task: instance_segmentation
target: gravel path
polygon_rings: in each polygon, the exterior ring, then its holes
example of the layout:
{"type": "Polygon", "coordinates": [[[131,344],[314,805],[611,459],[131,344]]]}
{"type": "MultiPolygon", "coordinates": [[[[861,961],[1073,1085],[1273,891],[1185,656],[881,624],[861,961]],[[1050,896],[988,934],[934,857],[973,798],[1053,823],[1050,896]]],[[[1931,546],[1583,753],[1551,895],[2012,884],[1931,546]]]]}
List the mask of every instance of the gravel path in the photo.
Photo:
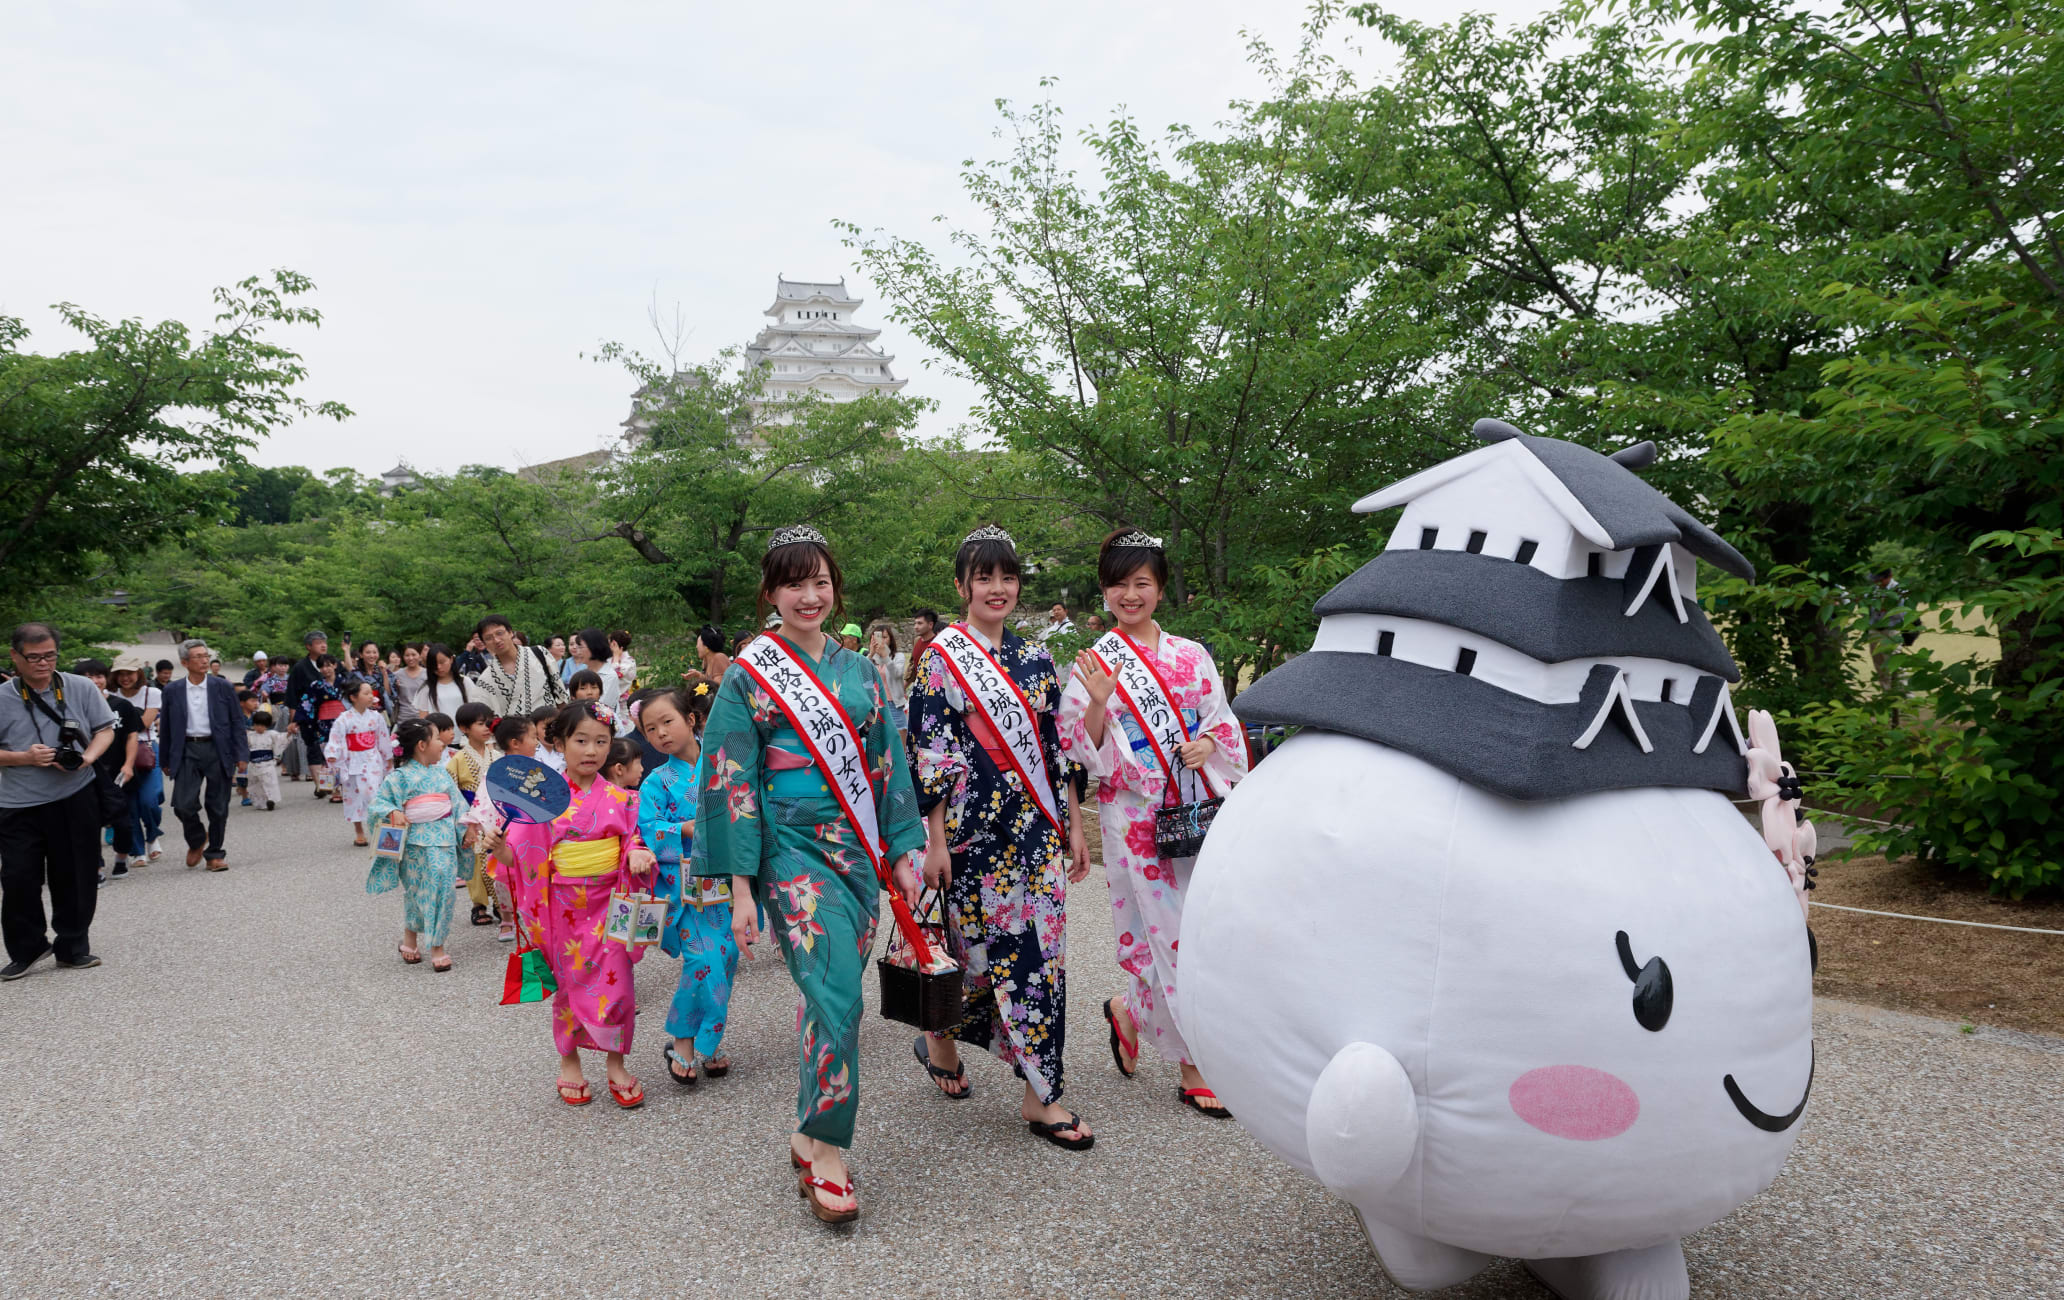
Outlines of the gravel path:
{"type": "MultiPolygon", "coordinates": [[[[1016,1082],[992,1059],[971,1060],[974,1100],[942,1100],[909,1059],[910,1032],[871,1014],[863,1035],[864,1102],[855,1157],[865,1216],[853,1231],[819,1227],[795,1198],[783,1151],[794,1095],[794,992],[770,953],[743,970],[733,1008],[733,1075],[680,1092],[659,1065],[660,1019],[677,967],[656,953],[638,967],[643,1028],[632,1061],[651,1099],[638,1113],[558,1104],[544,1007],[497,1007],[503,949],[460,915],[449,979],[395,958],[399,897],[362,894],[365,860],[335,808],[292,784],[279,812],[234,811],[226,875],[184,870],[177,854],[103,893],[93,942],[108,964],[86,973],[42,968],[0,991],[0,1294],[210,1295],[292,1292],[775,1296],[799,1285],[830,1296],[1346,1296],[1391,1295],[1347,1209],[1226,1125],[1177,1108],[1174,1068],[1149,1061],[1131,1082],[1111,1069],[1097,1004],[1117,988],[1103,888],[1084,885],[1075,918],[1069,1102],[1099,1129],[1095,1151],[1078,1156],[1035,1143],[1016,1118],[1016,1082]]],[[[1814,1101],[1799,1148],[1770,1192],[1687,1243],[1695,1295],[1709,1296],[2055,1296],[2064,1292],[2064,1044],[1823,1002],[1814,1101]]],[[[1451,1296],[1545,1296],[1507,1262],[1451,1296]]]]}

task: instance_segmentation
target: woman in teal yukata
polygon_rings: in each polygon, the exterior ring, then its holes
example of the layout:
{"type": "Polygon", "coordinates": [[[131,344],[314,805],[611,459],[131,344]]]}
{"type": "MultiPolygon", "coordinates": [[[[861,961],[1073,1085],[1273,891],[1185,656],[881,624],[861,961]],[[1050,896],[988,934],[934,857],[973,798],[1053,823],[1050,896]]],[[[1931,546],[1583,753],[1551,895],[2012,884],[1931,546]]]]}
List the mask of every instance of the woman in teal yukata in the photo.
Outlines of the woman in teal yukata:
{"type": "MultiPolygon", "coordinates": [[[[777,945],[802,996],[798,1130],[791,1139],[791,1161],[813,1214],[824,1222],[848,1222],[859,1214],[843,1152],[852,1142],[859,1099],[858,1038],[863,1006],[862,977],[875,932],[881,885],[854,828],[779,707],[739,663],[732,664],[718,691],[704,735],[704,772],[692,861],[695,876],[730,875],[732,930],[743,950],[756,938],[755,899],[765,905],[777,945]]],[[[916,861],[925,839],[905,759],[872,662],[825,636],[824,621],[842,610],[842,574],[823,537],[805,525],[776,531],[763,559],[760,603],[779,614],[779,639],[836,697],[864,746],[879,826],[895,887],[910,901],[917,897],[916,861]]]]}
{"type": "Polygon", "coordinates": [[[628,712],[648,743],[667,758],[646,776],[639,788],[640,835],[658,859],[656,894],[669,901],[667,923],[661,937],[661,950],[682,960],[679,982],[664,1024],[671,1041],[662,1052],[670,1075],[682,1087],[697,1083],[701,1072],[714,1079],[728,1074],[730,1060],[719,1053],[740,952],[731,928],[729,877],[687,878],[702,771],[699,733],[711,703],[710,684],[698,681],[691,689],[648,690],[634,700],[628,712]]]}
{"type": "Polygon", "coordinates": [[[426,718],[412,718],[401,724],[396,733],[405,760],[384,778],[368,807],[367,820],[408,828],[401,860],[375,859],[365,887],[369,894],[385,893],[400,885],[404,896],[404,932],[398,951],[404,963],[420,963],[420,943],[430,944],[433,971],[451,971],[453,963],[444,946],[451,923],[462,833],[457,814],[464,805],[460,789],[442,763],[443,747],[438,731],[426,718]]]}

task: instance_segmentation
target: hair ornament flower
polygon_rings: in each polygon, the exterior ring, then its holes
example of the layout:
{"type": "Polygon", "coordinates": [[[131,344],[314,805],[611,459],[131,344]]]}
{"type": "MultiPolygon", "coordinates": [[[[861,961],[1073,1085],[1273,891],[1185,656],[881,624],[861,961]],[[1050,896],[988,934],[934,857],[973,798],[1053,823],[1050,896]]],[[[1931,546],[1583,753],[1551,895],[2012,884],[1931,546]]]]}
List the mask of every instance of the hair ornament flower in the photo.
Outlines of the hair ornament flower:
{"type": "Polygon", "coordinates": [[[710,689],[709,684],[706,682],[699,682],[695,684],[693,693],[697,696],[707,695],[710,689]]]}
{"type": "Polygon", "coordinates": [[[581,702],[592,719],[605,726],[614,729],[616,720],[613,712],[596,701],[589,700],[581,702]]]}

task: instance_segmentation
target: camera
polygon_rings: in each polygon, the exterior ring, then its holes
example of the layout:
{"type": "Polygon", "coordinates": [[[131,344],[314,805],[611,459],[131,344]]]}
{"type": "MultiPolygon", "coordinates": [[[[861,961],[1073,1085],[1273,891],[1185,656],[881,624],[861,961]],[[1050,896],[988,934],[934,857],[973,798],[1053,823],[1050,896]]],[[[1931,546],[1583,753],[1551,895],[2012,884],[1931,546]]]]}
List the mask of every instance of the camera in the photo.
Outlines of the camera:
{"type": "Polygon", "coordinates": [[[57,751],[54,760],[56,765],[67,772],[78,770],[85,762],[83,751],[90,742],[82,726],[75,720],[66,717],[59,726],[57,751]]]}

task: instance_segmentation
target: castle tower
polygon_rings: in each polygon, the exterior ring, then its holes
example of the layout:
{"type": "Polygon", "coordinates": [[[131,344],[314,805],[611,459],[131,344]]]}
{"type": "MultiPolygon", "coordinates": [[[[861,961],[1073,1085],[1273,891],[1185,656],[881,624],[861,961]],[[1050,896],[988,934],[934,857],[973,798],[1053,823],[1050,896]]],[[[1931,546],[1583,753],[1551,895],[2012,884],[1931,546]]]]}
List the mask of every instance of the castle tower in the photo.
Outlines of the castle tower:
{"type": "Polygon", "coordinates": [[[863,300],[851,295],[843,283],[793,282],[777,276],[776,298],[764,314],[772,320],[747,349],[748,362],[766,367],[765,392],[771,403],[809,391],[834,401],[849,401],[869,392],[896,393],[909,382],[892,375],[892,358],[876,345],[881,331],[858,324],[853,317],[863,300]]]}
{"type": "Polygon", "coordinates": [[[1474,432],[1489,444],[1382,489],[1354,504],[1356,513],[1404,507],[1385,550],[1317,602],[1321,623],[1312,651],[1271,672],[1236,699],[1235,712],[1246,722],[1306,726],[1346,733],[1398,749],[1492,792],[1518,799],[1549,799],[1606,789],[1656,786],[1744,790],[1746,746],[1728,692],[1740,673],[1695,599],[1696,559],[1747,579],[1754,569],[1739,552],[1633,473],[1654,461],[1654,444],[1642,443],[1607,456],[1561,440],[1529,436],[1500,421],[1482,420],[1474,432]]]}

